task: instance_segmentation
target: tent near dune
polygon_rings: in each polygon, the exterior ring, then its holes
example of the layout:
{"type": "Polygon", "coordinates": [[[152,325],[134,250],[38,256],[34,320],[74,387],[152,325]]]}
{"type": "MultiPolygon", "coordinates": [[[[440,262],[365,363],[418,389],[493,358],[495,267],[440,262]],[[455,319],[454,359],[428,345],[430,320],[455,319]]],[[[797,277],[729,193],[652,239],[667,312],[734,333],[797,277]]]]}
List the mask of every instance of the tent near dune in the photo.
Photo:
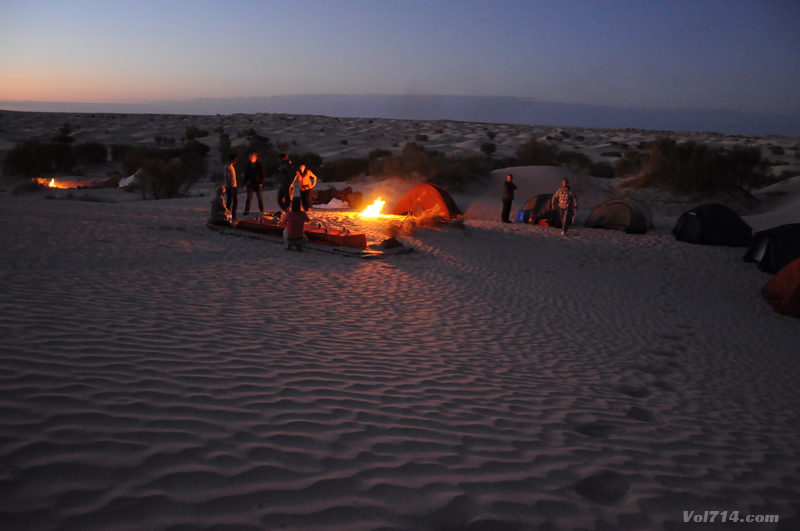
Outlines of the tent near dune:
{"type": "Polygon", "coordinates": [[[645,205],[637,200],[624,198],[617,198],[606,201],[594,209],[583,226],[590,228],[599,228],[611,230],[620,230],[630,234],[644,234],[654,226],[650,209],[645,205]]]}
{"type": "Polygon", "coordinates": [[[438,207],[439,215],[446,219],[452,219],[463,214],[451,196],[445,189],[438,185],[429,183],[425,183],[416,186],[407,192],[398,202],[389,214],[394,215],[399,215],[416,214],[419,210],[427,211],[438,207]]]}

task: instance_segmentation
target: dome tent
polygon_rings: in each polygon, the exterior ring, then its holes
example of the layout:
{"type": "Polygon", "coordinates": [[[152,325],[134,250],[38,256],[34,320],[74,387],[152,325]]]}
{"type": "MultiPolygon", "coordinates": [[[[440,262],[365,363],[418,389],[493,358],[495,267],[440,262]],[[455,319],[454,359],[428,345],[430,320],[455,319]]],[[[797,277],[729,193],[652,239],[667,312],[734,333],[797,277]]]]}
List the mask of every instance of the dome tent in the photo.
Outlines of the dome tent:
{"type": "Polygon", "coordinates": [[[800,318],[800,258],[792,262],[780,270],[762,289],[763,296],[768,299],[777,313],[800,318]]]}
{"type": "Polygon", "coordinates": [[[517,222],[537,224],[540,219],[546,219],[554,216],[549,216],[548,213],[553,211],[551,204],[553,194],[539,194],[528,200],[518,212],[517,218],[517,222]]]}
{"type": "Polygon", "coordinates": [[[676,235],[676,240],[695,244],[716,245],[736,247],[748,246],[752,239],[752,229],[736,212],[724,205],[716,203],[709,203],[694,208],[682,214],[671,232],[676,235]]]}
{"type": "Polygon", "coordinates": [[[403,196],[389,214],[396,215],[405,215],[410,213],[414,214],[418,207],[426,211],[438,206],[441,216],[447,218],[454,218],[462,213],[448,192],[443,188],[434,184],[426,183],[414,187],[403,196]]]}
{"type": "Polygon", "coordinates": [[[745,262],[759,261],[759,269],[771,273],[776,273],[793,261],[800,258],[800,223],[796,224],[786,224],[759,232],[754,235],[753,240],[743,258],[745,262]]]}
{"type": "Polygon", "coordinates": [[[648,207],[636,200],[621,198],[617,198],[606,201],[595,208],[586,221],[584,225],[590,228],[600,228],[614,230],[623,230],[628,233],[637,234],[643,234],[653,227],[652,215],[648,207]]]}

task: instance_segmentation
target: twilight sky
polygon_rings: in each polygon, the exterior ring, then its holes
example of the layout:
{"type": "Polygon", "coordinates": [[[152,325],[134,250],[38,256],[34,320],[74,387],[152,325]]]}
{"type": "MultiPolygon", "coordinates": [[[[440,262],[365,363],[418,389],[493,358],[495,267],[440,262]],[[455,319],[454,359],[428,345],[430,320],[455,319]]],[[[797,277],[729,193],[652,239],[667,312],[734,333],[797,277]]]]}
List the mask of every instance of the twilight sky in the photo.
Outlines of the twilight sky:
{"type": "Polygon", "coordinates": [[[168,0],[106,1],[2,0],[0,4],[0,100],[95,102],[132,102],[306,94],[424,94],[526,97],[540,101],[668,109],[717,109],[753,113],[800,115],[800,3],[796,0],[618,0],[607,2],[582,0],[474,1],[466,0],[236,1],[168,0]]]}

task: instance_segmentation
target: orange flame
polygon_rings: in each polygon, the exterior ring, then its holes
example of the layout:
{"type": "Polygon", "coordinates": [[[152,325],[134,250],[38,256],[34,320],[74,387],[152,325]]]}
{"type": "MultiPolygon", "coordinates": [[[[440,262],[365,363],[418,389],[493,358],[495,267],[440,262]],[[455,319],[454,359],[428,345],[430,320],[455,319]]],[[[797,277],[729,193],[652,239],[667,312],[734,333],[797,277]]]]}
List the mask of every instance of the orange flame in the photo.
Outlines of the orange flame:
{"type": "Polygon", "coordinates": [[[55,187],[55,183],[54,179],[51,179],[50,183],[47,185],[50,187],[55,187]]]}
{"type": "Polygon", "coordinates": [[[365,217],[377,217],[382,216],[380,212],[385,202],[379,197],[373,204],[368,206],[364,211],[360,213],[360,216],[365,217]]]}

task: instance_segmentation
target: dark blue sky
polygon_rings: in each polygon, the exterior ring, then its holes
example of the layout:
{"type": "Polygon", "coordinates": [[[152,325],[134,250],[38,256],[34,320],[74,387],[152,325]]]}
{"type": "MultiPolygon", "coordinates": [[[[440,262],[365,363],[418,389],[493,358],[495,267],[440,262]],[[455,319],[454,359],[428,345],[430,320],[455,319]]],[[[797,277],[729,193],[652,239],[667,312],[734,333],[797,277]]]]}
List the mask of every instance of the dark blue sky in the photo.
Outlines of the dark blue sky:
{"type": "Polygon", "coordinates": [[[226,1],[89,1],[5,0],[0,3],[0,100],[95,102],[132,102],[309,94],[379,94],[513,96],[553,102],[667,109],[717,109],[753,113],[800,115],[800,1],[770,1],[528,1],[226,1]]]}

